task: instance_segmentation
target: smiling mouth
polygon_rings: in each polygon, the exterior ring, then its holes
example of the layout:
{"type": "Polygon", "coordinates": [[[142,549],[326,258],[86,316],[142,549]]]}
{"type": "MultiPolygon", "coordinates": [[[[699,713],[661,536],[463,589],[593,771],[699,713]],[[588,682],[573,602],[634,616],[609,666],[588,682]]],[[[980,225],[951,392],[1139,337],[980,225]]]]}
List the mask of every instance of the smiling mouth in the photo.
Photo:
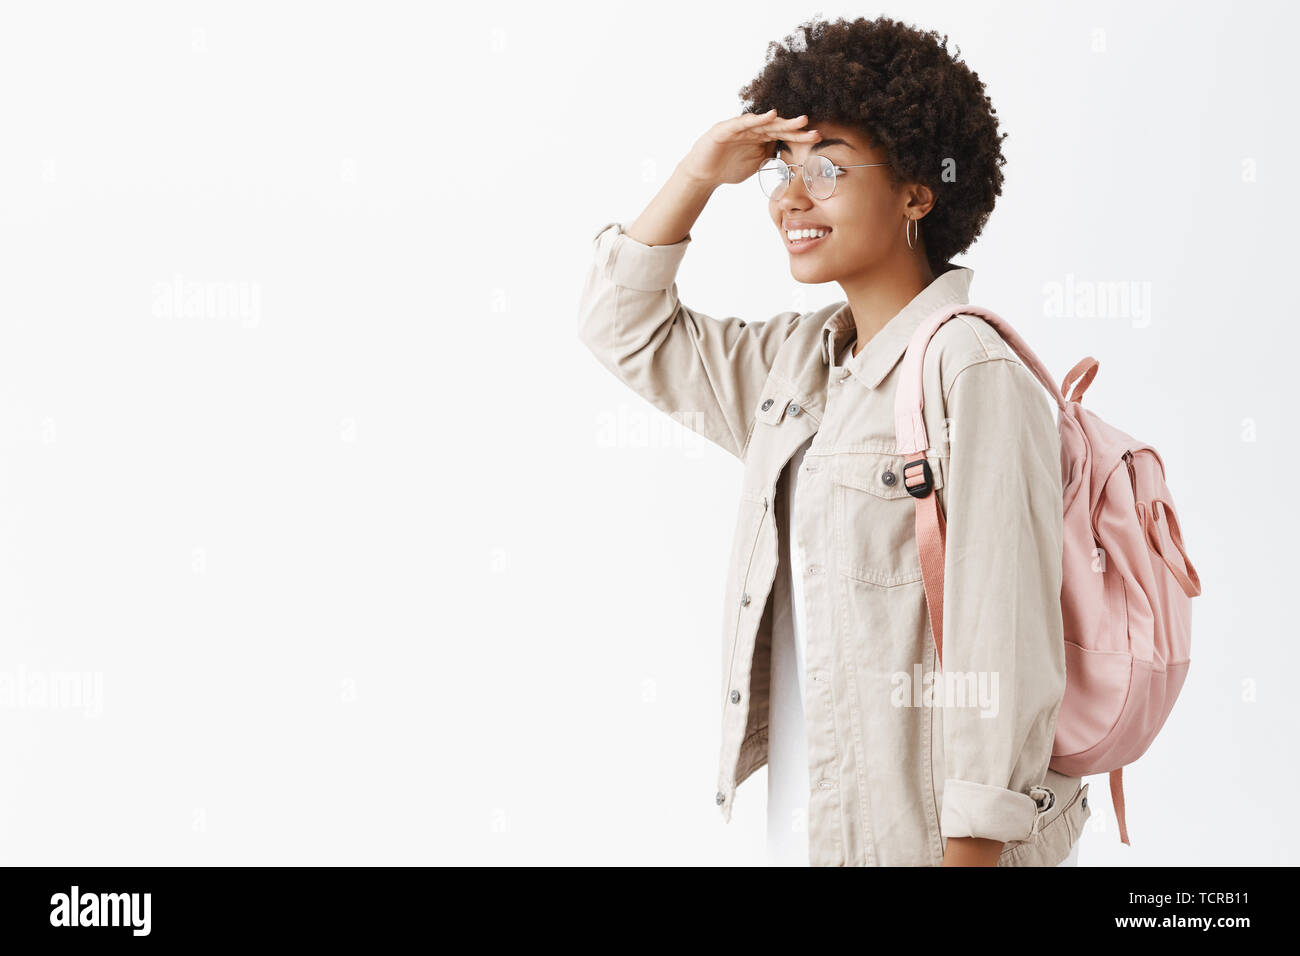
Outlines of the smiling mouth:
{"type": "Polygon", "coordinates": [[[811,249],[827,239],[833,231],[828,228],[823,236],[810,238],[790,239],[788,233],[783,233],[787,247],[791,253],[799,252],[803,252],[811,249]]]}

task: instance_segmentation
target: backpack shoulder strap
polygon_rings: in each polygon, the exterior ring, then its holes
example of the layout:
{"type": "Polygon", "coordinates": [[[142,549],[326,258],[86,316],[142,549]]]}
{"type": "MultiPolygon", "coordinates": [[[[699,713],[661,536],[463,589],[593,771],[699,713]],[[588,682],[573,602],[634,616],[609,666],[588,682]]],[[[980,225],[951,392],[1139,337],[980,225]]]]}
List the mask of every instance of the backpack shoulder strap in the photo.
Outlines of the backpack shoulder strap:
{"type": "Polygon", "coordinates": [[[895,398],[895,420],[898,451],[903,454],[927,451],[929,445],[923,418],[923,360],[928,342],[945,322],[959,314],[975,315],[985,320],[1014,351],[1044,387],[1060,409],[1064,410],[1066,403],[1060,387],[1054,381],[1043,364],[1009,323],[992,311],[979,306],[963,304],[949,304],[938,309],[918,325],[911,337],[903,359],[899,383],[895,398]]]}
{"type": "Polygon", "coordinates": [[[986,320],[1012,348],[1064,411],[1065,397],[1039,359],[1009,324],[990,310],[967,304],[948,304],[935,311],[915,329],[904,356],[895,401],[896,444],[898,453],[917,456],[903,463],[904,486],[915,499],[915,529],[932,634],[941,669],[942,665],[944,571],[946,536],[946,520],[933,489],[932,474],[924,453],[930,449],[923,414],[923,359],[929,341],[944,322],[959,314],[973,314],[986,320]]]}
{"type": "MultiPolygon", "coordinates": [[[[940,669],[942,669],[942,639],[943,621],[944,567],[946,540],[946,519],[938,503],[938,496],[928,492],[919,497],[909,488],[915,499],[915,530],[933,639],[936,649],[940,669]]],[[[904,485],[908,484],[909,468],[918,463],[910,463],[904,467],[904,485]]],[[[928,466],[923,457],[919,463],[925,466],[928,474],[928,466]]],[[[917,477],[914,469],[912,473],[914,483],[917,477]]]]}

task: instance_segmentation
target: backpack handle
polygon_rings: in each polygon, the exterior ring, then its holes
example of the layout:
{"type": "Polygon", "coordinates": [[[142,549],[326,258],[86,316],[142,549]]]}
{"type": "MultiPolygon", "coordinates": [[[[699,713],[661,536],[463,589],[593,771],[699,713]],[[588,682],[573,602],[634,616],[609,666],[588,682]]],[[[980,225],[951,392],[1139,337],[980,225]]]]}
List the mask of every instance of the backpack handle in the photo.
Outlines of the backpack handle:
{"type": "Polygon", "coordinates": [[[1062,389],[1058,387],[1043,364],[1019,335],[1006,321],[990,310],[979,306],[958,303],[943,306],[922,322],[912,334],[905,354],[895,401],[895,419],[897,450],[901,455],[927,451],[929,444],[922,413],[923,405],[922,365],[926,348],[930,339],[944,322],[960,313],[981,317],[993,327],[1046,389],[1060,409],[1064,412],[1066,404],[1062,389]]]}
{"type": "Polygon", "coordinates": [[[1074,393],[1069,395],[1068,402],[1075,403],[1080,401],[1084,392],[1095,377],[1099,367],[1099,361],[1088,355],[1079,361],[1067,374],[1061,383],[1061,391],[1063,395],[1068,394],[1071,381],[1081,375],[1074,389],[1074,393]]]}

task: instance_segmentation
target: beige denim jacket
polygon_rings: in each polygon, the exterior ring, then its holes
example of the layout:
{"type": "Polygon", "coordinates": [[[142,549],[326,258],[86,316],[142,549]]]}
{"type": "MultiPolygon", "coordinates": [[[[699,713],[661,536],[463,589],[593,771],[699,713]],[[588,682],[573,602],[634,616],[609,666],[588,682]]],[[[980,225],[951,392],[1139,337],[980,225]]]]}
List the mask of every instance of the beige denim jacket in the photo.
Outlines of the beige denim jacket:
{"type": "Polygon", "coordinates": [[[967,303],[972,270],[951,265],[839,368],[834,359],[857,332],[846,302],[805,313],[786,311],[761,321],[709,317],[681,304],[674,278],[691,236],[671,245],[647,247],[612,222],[599,230],[580,306],[578,335],[604,366],[648,401],[739,458],[745,467],[726,583],[721,653],[721,750],[715,800],[728,822],[738,786],[768,761],[769,696],[774,580],[786,545],[776,513],[788,461],[805,440],[815,434],[804,460],[796,529],[805,553],[806,660],[804,689],[809,770],[808,836],[811,865],[939,865],[947,837],[986,837],[1006,843],[998,865],[1057,865],[1069,852],[1089,815],[1086,784],[1047,769],[1066,677],[1061,612],[1062,496],[1059,439],[1050,398],[992,327],[976,316],[960,315],[941,326],[926,351],[923,373],[930,467],[946,520],[944,667],[938,670],[916,544],[914,500],[904,487],[894,433],[894,394],[909,335],[925,316],[944,303],[967,303]]]}

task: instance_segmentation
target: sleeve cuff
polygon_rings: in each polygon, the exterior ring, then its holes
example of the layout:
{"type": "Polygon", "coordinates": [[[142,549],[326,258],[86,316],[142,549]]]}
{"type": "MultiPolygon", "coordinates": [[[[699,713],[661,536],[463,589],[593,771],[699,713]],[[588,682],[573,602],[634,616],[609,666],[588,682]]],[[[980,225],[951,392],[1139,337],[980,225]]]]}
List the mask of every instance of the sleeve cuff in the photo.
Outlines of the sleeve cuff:
{"type": "Polygon", "coordinates": [[[1004,788],[957,779],[947,779],[944,784],[940,828],[944,837],[972,837],[998,840],[1004,842],[1029,840],[1033,835],[1039,805],[1034,798],[1024,793],[1004,788]]]}
{"type": "Polygon", "coordinates": [[[606,269],[611,281],[621,287],[644,292],[655,292],[669,289],[674,283],[679,265],[691,240],[690,234],[674,244],[649,246],[623,233],[621,222],[612,222],[601,228],[594,238],[599,263],[606,269]]]}

